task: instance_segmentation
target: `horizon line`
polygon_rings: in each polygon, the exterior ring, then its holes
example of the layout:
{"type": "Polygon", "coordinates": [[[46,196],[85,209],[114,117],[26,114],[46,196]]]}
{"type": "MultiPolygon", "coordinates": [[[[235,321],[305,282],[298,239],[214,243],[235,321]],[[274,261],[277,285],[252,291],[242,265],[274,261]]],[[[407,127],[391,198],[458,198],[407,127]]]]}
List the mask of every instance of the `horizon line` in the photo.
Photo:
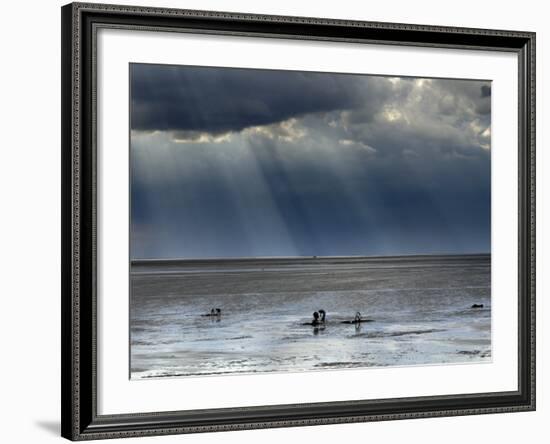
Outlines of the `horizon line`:
{"type": "Polygon", "coordinates": [[[240,260],[244,261],[259,260],[271,260],[308,259],[367,259],[419,257],[440,256],[482,256],[491,255],[491,252],[474,252],[472,253],[431,253],[411,254],[389,255],[346,255],[324,256],[319,255],[299,256],[253,256],[231,257],[219,257],[197,258],[130,258],[130,262],[181,261],[236,261],[240,260]]]}

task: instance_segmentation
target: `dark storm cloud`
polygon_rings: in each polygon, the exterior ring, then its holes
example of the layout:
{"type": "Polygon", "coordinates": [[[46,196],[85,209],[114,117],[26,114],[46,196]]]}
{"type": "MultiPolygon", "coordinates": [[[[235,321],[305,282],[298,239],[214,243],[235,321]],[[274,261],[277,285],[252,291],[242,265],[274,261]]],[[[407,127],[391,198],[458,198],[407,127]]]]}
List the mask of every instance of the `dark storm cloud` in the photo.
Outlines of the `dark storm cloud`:
{"type": "Polygon", "coordinates": [[[132,116],[141,115],[142,127],[133,126],[131,143],[132,205],[131,253],[133,258],[184,257],[408,254],[490,252],[491,215],[490,82],[280,72],[274,71],[159,67],[161,73],[146,64],[132,90],[132,116]]]}
{"type": "Polygon", "coordinates": [[[132,110],[132,129],[148,131],[161,130],[219,133],[241,130],[248,127],[269,124],[305,114],[357,107],[364,102],[361,97],[366,93],[361,87],[362,79],[358,76],[341,76],[316,73],[283,71],[263,71],[258,76],[258,70],[192,67],[133,64],[131,68],[132,110]]]}

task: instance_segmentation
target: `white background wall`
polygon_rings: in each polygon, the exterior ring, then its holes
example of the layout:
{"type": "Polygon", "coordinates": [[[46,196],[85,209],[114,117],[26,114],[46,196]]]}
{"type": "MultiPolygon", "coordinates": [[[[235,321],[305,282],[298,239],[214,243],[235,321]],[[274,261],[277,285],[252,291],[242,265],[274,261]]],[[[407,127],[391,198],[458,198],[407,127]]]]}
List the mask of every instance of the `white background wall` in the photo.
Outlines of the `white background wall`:
{"type": "MultiPolygon", "coordinates": [[[[8,443],[43,443],[59,441],[60,381],[60,136],[60,7],[64,2],[56,0],[18,2],[13,0],[2,4],[0,32],[0,145],[1,149],[0,176],[0,302],[0,373],[1,441],[8,443]]],[[[537,94],[538,152],[537,167],[538,279],[538,412],[284,429],[133,439],[125,442],[235,443],[316,441],[320,443],[347,440],[378,442],[437,443],[494,442],[509,443],[527,440],[535,443],[546,442],[550,417],[550,385],[545,383],[545,376],[550,329],[543,324],[548,317],[550,305],[543,300],[549,287],[544,271],[550,246],[543,230],[549,219],[548,205],[543,203],[550,181],[542,176],[549,168],[549,156],[544,153],[544,124],[550,98],[543,74],[548,61],[550,16],[542,1],[494,1],[464,0],[452,2],[421,0],[366,1],[342,0],[327,2],[297,0],[231,1],[202,0],[124,1],[118,3],[288,15],[303,15],[368,20],[537,31],[538,90],[537,94]]]]}

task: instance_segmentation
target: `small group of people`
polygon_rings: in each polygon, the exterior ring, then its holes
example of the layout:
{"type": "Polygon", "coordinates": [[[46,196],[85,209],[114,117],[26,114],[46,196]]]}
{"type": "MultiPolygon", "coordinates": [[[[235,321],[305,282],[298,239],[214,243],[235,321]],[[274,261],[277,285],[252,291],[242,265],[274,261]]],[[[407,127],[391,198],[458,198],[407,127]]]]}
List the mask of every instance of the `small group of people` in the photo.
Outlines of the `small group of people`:
{"type": "Polygon", "coordinates": [[[219,308],[212,308],[210,312],[211,313],[208,313],[201,316],[214,317],[220,317],[221,315],[221,309],[219,308]]]}
{"type": "MultiPolygon", "coordinates": [[[[324,326],[326,322],[326,312],[323,308],[313,313],[313,319],[309,322],[304,323],[303,325],[320,326],[324,326]]],[[[341,323],[348,324],[359,324],[362,322],[367,322],[367,319],[363,319],[361,313],[357,311],[353,320],[347,320],[341,321],[341,323]]],[[[221,308],[211,308],[210,313],[203,314],[202,316],[214,318],[219,319],[221,316],[221,308]]]]}
{"type": "Polygon", "coordinates": [[[310,323],[306,323],[306,325],[310,325],[314,326],[323,325],[325,324],[326,317],[326,313],[325,310],[321,309],[319,310],[314,312],[313,315],[313,319],[310,323]]]}
{"type": "MultiPolygon", "coordinates": [[[[322,309],[314,312],[313,315],[313,319],[311,322],[307,322],[302,325],[318,326],[325,325],[326,321],[326,311],[322,309]]],[[[341,323],[348,324],[359,324],[368,320],[363,319],[361,313],[357,311],[353,320],[349,320],[341,321],[341,323]]]]}

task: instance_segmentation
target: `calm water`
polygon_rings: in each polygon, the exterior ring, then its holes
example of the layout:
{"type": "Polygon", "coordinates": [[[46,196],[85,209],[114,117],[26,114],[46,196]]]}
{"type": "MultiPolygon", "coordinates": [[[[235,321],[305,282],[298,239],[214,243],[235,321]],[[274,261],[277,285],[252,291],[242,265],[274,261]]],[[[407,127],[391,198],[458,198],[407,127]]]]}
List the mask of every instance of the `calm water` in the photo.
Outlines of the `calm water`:
{"type": "Polygon", "coordinates": [[[130,316],[131,378],[239,373],[296,371],[378,366],[396,366],[491,361],[491,318],[490,255],[475,256],[436,256],[417,258],[372,258],[267,260],[134,262],[131,269],[132,294],[130,316]],[[320,308],[327,311],[326,326],[319,328],[300,325],[312,319],[312,313],[320,308]],[[342,320],[352,320],[356,311],[373,321],[359,326],[340,324],[342,320]],[[201,317],[213,307],[221,307],[221,319],[201,317]],[[483,309],[470,309],[473,303],[484,304],[483,309]]]}

